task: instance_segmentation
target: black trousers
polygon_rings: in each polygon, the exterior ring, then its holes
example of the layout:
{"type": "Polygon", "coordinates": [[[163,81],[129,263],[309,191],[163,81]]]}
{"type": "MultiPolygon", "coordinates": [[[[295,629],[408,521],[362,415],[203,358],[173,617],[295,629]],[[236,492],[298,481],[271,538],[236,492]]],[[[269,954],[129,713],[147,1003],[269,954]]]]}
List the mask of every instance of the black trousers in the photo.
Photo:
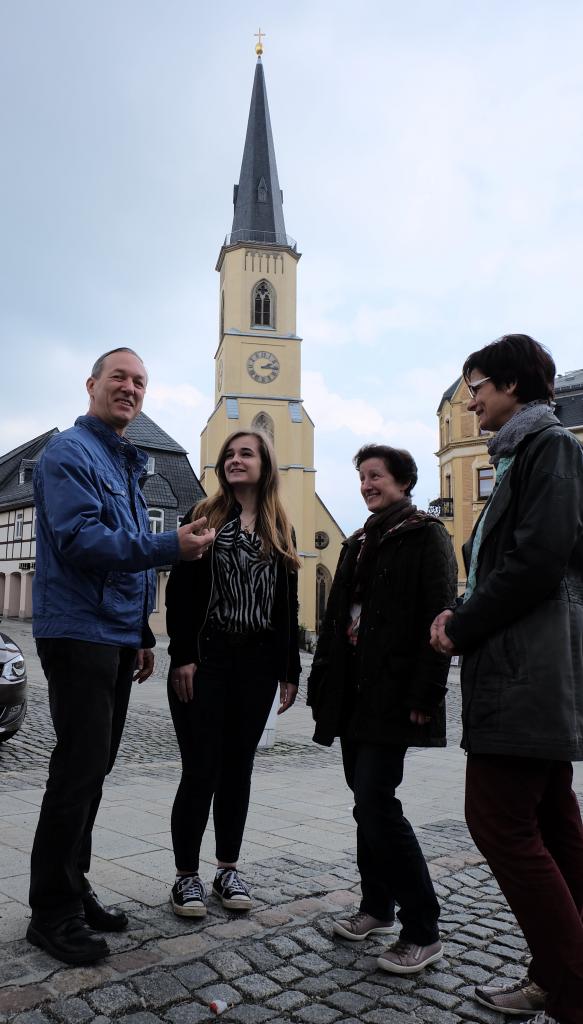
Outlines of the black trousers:
{"type": "Polygon", "coordinates": [[[438,940],[439,905],[423,854],[411,825],[404,816],[402,806],[395,793],[402,780],[406,748],[387,745],[362,743],[340,738],[346,780],[354,795],[355,804],[353,813],[357,824],[357,861],[361,879],[362,896],[361,909],[380,920],[393,919],[396,902],[400,907],[398,917],[402,926],[400,937],[403,941],[421,945],[428,945],[438,940]]]}
{"type": "Polygon", "coordinates": [[[66,639],[38,639],[37,649],[48,684],[50,710],[57,740],[50,759],[49,774],[33,846],[31,864],[30,902],[34,919],[54,924],[82,911],[81,899],[88,886],[85,876],[90,867],[92,830],[101,800],[103,781],[114,765],[125,722],[137,652],[131,648],[66,639]]]}
{"type": "Polygon", "coordinates": [[[184,703],[179,701],[170,683],[168,689],[170,708],[182,758],[182,776],[172,809],[171,826],[176,868],[180,871],[198,871],[201,845],[212,802],[217,860],[235,864],[239,856],[248,810],[254,757],[275,696],[277,681],[272,638],[256,639],[239,646],[229,646],[224,634],[203,639],[201,662],[194,675],[194,700],[184,703]]]}

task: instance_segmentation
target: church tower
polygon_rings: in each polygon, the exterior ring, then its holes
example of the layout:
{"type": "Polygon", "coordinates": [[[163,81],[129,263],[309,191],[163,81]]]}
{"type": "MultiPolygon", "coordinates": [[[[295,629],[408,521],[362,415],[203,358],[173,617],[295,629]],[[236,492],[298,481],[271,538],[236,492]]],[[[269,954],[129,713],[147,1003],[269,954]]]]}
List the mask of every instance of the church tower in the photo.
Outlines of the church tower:
{"type": "Polygon", "coordinates": [[[314,425],[304,409],[301,394],[301,339],[296,333],[296,275],[300,257],[295,240],[286,234],[283,210],[283,195],[279,183],[262,60],[262,46],[258,43],[256,67],[239,182],[233,193],[234,212],[231,233],[223,240],[216,268],[220,275],[219,306],[219,339],[215,359],[215,407],[201,436],[201,484],[209,496],[216,490],[215,458],[226,436],[239,429],[259,428],[272,437],[280,470],[284,504],[295,530],[299,552],[303,565],[299,578],[300,598],[300,619],[310,631],[316,630],[344,535],[315,494],[314,425]]]}

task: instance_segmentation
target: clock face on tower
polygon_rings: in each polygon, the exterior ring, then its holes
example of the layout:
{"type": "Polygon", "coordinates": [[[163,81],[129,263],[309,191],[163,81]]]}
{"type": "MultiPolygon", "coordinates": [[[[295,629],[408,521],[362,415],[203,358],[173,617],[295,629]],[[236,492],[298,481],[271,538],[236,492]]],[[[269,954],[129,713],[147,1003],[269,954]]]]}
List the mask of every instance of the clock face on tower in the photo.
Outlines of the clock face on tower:
{"type": "Polygon", "coordinates": [[[280,365],[278,360],[274,354],[268,351],[261,350],[253,353],[247,360],[247,371],[250,377],[255,381],[259,383],[269,383],[276,379],[280,371],[280,365]]]}

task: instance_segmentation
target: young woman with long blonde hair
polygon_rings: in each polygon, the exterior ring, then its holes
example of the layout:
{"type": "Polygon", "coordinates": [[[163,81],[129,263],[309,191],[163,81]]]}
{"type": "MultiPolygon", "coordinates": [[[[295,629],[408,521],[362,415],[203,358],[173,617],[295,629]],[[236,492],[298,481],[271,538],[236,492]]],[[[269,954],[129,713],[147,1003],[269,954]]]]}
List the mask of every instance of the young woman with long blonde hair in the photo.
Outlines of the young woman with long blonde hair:
{"type": "Polygon", "coordinates": [[[182,758],[182,776],[173,806],[171,824],[177,875],[170,898],[175,914],[197,918],[206,914],[206,891],[199,875],[200,848],[212,804],[218,869],[211,890],[228,909],[249,910],[253,904],[248,888],[238,874],[237,865],[248,809],[254,755],[280,683],[280,714],[294,703],[299,677],[297,573],[300,563],[293,544],[292,529],[279,496],[279,475],[271,442],[261,433],[253,430],[232,433],[221,447],[215,467],[220,489],[197,505],[190,517],[205,516],[217,533],[211,550],[196,562],[176,564],[171,572],[166,593],[167,617],[171,662],[168,684],[169,703],[182,758]]]}

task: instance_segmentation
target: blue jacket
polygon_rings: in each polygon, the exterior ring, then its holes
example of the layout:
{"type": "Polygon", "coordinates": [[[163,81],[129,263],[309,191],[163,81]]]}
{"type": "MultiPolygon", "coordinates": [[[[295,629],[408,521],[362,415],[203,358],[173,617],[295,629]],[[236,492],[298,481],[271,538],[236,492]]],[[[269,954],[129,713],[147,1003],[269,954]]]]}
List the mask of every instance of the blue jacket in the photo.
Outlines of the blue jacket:
{"type": "Polygon", "coordinates": [[[96,416],[79,416],[73,427],[51,438],[33,474],[36,509],[36,569],[33,584],[33,632],[35,637],[65,638],[139,648],[153,643],[146,621],[154,606],[156,587],[154,567],[175,563],[180,557],[177,531],[150,534],[147,505],[137,483],[148,458],[96,416]]]}

